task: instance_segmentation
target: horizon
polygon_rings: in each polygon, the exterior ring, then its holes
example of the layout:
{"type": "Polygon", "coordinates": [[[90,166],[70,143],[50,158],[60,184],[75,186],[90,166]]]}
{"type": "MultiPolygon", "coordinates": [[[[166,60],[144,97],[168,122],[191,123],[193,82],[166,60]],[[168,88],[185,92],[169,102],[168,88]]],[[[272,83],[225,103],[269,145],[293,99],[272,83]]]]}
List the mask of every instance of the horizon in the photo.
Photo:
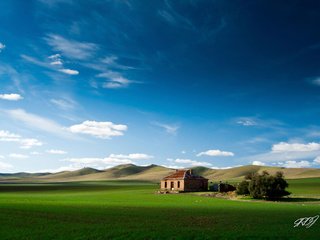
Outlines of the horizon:
{"type": "MultiPolygon", "coordinates": [[[[99,171],[104,171],[122,166],[144,167],[149,167],[153,166],[157,167],[161,167],[173,170],[193,169],[198,168],[204,168],[212,170],[229,170],[231,169],[244,167],[253,166],[265,168],[271,168],[292,169],[301,169],[299,168],[287,167],[271,166],[263,165],[265,166],[249,164],[247,165],[241,165],[230,167],[220,168],[201,166],[181,167],[177,168],[173,168],[166,166],[154,164],[152,163],[148,165],[139,165],[131,163],[127,163],[129,164],[121,164],[105,168],[84,167],[76,169],[51,172],[42,172],[44,171],[38,172],[39,171],[33,172],[24,172],[26,171],[18,172],[12,172],[8,173],[4,172],[0,172],[0,176],[2,174],[17,174],[21,173],[34,174],[39,174],[43,173],[43,174],[47,173],[52,174],[64,172],[73,172],[85,169],[91,169],[99,171]]],[[[306,169],[319,169],[317,168],[303,168],[306,169]]]]}
{"type": "Polygon", "coordinates": [[[33,0],[29,1],[5,0],[0,2],[0,173],[72,171],[86,167],[105,169],[124,164],[146,165],[153,164],[170,168],[191,168],[199,165],[213,169],[224,169],[239,166],[253,165],[292,168],[320,168],[320,135],[319,110],[320,74],[319,69],[320,35],[319,29],[320,15],[315,11],[320,7],[320,2],[273,3],[265,0],[257,2],[193,1],[105,1],[33,0]]]}

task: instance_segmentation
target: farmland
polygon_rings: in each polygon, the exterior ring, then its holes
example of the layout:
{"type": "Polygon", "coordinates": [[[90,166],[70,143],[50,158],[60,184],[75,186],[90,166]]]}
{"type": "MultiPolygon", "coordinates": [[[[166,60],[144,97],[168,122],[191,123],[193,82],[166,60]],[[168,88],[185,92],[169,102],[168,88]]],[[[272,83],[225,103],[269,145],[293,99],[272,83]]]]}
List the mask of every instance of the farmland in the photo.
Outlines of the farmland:
{"type": "Polygon", "coordinates": [[[300,199],[300,201],[276,202],[258,202],[220,199],[193,195],[194,194],[172,194],[162,195],[154,194],[159,185],[153,183],[140,181],[95,181],[89,182],[20,184],[0,184],[0,229],[1,239],[135,239],[240,239],[254,239],[258,237],[274,239],[317,239],[320,233],[320,221],[307,230],[305,227],[293,228],[293,222],[298,218],[320,214],[320,203],[319,178],[308,179],[289,180],[290,188],[294,198],[300,199]],[[301,201],[301,197],[308,197],[307,201],[301,201]]]}

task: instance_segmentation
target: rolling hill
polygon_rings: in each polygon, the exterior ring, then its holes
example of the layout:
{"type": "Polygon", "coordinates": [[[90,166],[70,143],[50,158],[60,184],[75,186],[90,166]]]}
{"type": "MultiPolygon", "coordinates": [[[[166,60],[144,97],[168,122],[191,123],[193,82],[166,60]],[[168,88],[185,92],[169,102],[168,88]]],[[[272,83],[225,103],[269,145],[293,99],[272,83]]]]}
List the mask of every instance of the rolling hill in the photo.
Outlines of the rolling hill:
{"type": "MultiPolygon", "coordinates": [[[[55,173],[26,173],[4,174],[0,174],[0,182],[22,182],[26,181],[39,182],[61,182],[84,181],[119,180],[129,180],[150,181],[157,182],[164,177],[175,171],[176,170],[152,164],[148,166],[139,166],[131,164],[124,165],[119,165],[109,169],[99,170],[92,168],[85,168],[74,171],[66,171],[55,173]]],[[[200,175],[205,177],[212,181],[239,180],[249,173],[256,172],[260,173],[265,170],[272,174],[278,171],[282,171],[287,179],[314,178],[320,177],[320,169],[312,168],[286,168],[262,166],[249,165],[247,166],[243,166],[226,169],[212,169],[205,167],[193,167],[192,170],[196,175],[200,175]]]]}

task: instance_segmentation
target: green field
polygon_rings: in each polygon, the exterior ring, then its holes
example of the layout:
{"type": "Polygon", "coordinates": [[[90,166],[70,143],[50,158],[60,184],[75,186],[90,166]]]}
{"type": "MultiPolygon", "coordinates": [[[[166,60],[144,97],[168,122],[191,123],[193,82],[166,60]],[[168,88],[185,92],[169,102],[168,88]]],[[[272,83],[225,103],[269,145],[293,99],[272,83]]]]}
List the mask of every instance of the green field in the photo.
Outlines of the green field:
{"type": "Polygon", "coordinates": [[[261,202],[219,199],[188,194],[181,194],[159,195],[154,193],[159,186],[146,182],[120,181],[47,184],[0,184],[0,239],[258,239],[319,239],[320,233],[320,220],[308,229],[303,227],[293,228],[293,223],[297,218],[320,215],[320,200],[310,198],[320,197],[319,185],[320,179],[289,180],[290,190],[293,194],[293,198],[300,201],[276,202],[261,202]],[[300,200],[303,196],[307,197],[306,201],[300,200]]]}

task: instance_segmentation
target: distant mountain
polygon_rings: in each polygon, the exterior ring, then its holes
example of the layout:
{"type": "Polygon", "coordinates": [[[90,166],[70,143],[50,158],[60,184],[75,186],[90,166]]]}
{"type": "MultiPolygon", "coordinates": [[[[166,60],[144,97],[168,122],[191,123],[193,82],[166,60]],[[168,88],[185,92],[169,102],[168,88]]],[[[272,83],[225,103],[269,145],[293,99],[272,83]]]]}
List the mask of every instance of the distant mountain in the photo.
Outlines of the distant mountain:
{"type": "MultiPolygon", "coordinates": [[[[38,182],[60,182],[83,181],[108,180],[137,180],[158,182],[158,181],[176,170],[156,165],[142,166],[137,166],[133,164],[117,165],[115,167],[103,170],[99,170],[92,168],[85,168],[74,171],[66,171],[55,173],[28,173],[0,174],[0,182],[22,182],[26,181],[31,182],[31,181],[38,182]]],[[[194,174],[203,176],[207,178],[211,181],[239,180],[249,173],[260,173],[265,170],[272,174],[278,171],[282,171],[287,179],[307,178],[316,177],[320,177],[320,169],[312,168],[285,168],[249,165],[247,166],[236,167],[228,169],[212,169],[205,167],[193,167],[192,170],[194,174]]]]}

